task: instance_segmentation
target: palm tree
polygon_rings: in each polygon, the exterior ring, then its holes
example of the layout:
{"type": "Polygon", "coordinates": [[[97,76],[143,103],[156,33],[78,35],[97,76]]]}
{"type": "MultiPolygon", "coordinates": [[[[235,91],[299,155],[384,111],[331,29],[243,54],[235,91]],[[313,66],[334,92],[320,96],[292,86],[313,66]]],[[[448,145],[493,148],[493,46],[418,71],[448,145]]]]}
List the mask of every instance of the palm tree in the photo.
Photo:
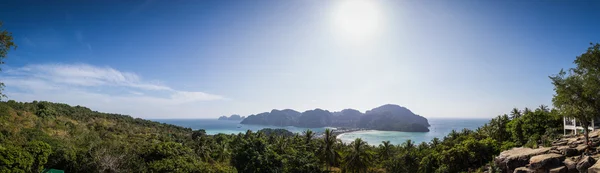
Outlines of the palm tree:
{"type": "Polygon", "coordinates": [[[523,115],[533,112],[528,108],[526,107],[525,109],[524,107],[523,114],[523,115]]]}
{"type": "Polygon", "coordinates": [[[436,137],[432,139],[431,144],[430,143],[431,148],[434,148],[440,144],[442,142],[439,140],[440,139],[436,137]]]}
{"type": "Polygon", "coordinates": [[[327,170],[330,170],[330,166],[332,166],[336,159],[339,155],[337,153],[334,148],[334,146],[337,141],[336,136],[333,135],[331,130],[330,129],[326,129],[324,133],[323,144],[323,146],[321,150],[322,157],[323,157],[327,165],[327,170]]]}
{"type": "Polygon", "coordinates": [[[404,143],[402,145],[403,147],[406,151],[410,151],[415,148],[415,145],[413,141],[409,139],[410,140],[408,140],[404,143]]]}
{"type": "Polygon", "coordinates": [[[539,106],[538,109],[544,112],[548,112],[549,111],[548,106],[547,106],[543,104],[539,106]]]}
{"type": "Polygon", "coordinates": [[[515,119],[520,117],[521,115],[521,113],[518,108],[513,108],[510,115],[511,115],[511,119],[515,119]]]}
{"type": "Polygon", "coordinates": [[[305,141],[306,139],[306,144],[309,144],[312,139],[314,136],[313,130],[312,132],[310,129],[307,129],[304,133],[305,141]]]}
{"type": "Polygon", "coordinates": [[[351,150],[345,158],[345,168],[354,173],[367,172],[368,168],[368,164],[369,165],[371,161],[371,157],[370,153],[366,151],[368,149],[366,148],[368,144],[360,138],[356,138],[351,144],[351,150]]]}
{"type": "Polygon", "coordinates": [[[379,156],[380,156],[382,160],[387,160],[393,155],[392,150],[393,145],[390,144],[390,141],[382,141],[382,144],[379,145],[380,151],[379,156]]]}

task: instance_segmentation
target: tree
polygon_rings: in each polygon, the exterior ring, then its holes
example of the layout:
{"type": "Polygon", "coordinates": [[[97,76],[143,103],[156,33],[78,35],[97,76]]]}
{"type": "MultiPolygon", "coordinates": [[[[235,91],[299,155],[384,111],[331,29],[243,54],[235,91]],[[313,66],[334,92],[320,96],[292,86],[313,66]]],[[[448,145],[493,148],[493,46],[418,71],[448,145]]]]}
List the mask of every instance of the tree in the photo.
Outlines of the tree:
{"type": "Polygon", "coordinates": [[[539,106],[538,110],[545,112],[549,112],[548,106],[547,106],[543,104],[539,106]]]}
{"type": "Polygon", "coordinates": [[[143,156],[150,172],[209,172],[210,167],[208,164],[204,163],[197,157],[193,154],[193,150],[190,148],[182,145],[182,144],[174,142],[166,142],[153,145],[143,156]]]}
{"type": "Polygon", "coordinates": [[[29,152],[23,150],[23,148],[14,146],[4,146],[0,145],[0,172],[32,172],[31,168],[34,162],[34,159],[29,152]]]}
{"type": "MultiPolygon", "coordinates": [[[[4,23],[0,22],[0,65],[1,65],[5,63],[3,60],[7,56],[8,52],[11,48],[15,49],[18,47],[17,46],[13,41],[12,33],[7,31],[8,30],[1,30],[3,24],[4,23]]],[[[2,92],[4,88],[4,84],[0,81],[0,100],[4,97],[6,97],[2,92]]],[[[0,70],[1,72],[1,67],[0,70]]]]}
{"type": "Polygon", "coordinates": [[[254,138],[247,141],[243,141],[242,145],[235,149],[231,162],[232,166],[236,167],[239,172],[250,173],[271,173],[282,172],[283,168],[283,164],[282,160],[279,155],[273,151],[263,139],[259,138],[254,138]]]}
{"type": "Polygon", "coordinates": [[[511,115],[511,119],[515,119],[520,117],[521,115],[521,113],[518,108],[513,108],[510,114],[511,115]]]}
{"type": "Polygon", "coordinates": [[[392,150],[393,145],[390,144],[390,141],[382,141],[382,144],[379,145],[379,157],[383,160],[387,160],[393,155],[392,150]]]}
{"type": "MultiPolygon", "coordinates": [[[[553,83],[555,87],[554,89],[556,93],[555,92],[554,96],[552,100],[554,105],[558,110],[562,114],[566,117],[572,117],[577,119],[581,123],[583,127],[588,127],[595,116],[593,113],[593,109],[586,100],[587,99],[584,94],[583,79],[581,76],[574,74],[567,76],[564,75],[566,74],[562,69],[558,75],[551,77],[553,83]]],[[[584,128],[585,143],[588,144],[588,129],[584,128]]]]}
{"type": "MultiPolygon", "coordinates": [[[[577,67],[568,69],[569,74],[567,77],[565,71],[561,69],[558,75],[550,76],[550,78],[555,87],[555,92],[553,100],[554,106],[558,108],[559,112],[568,117],[574,117],[585,127],[589,126],[592,119],[600,116],[600,87],[600,44],[597,43],[590,46],[584,54],[577,56],[574,62],[577,67]]],[[[588,129],[584,127],[585,142],[588,143],[588,129]]]]}
{"type": "Polygon", "coordinates": [[[522,113],[523,114],[527,114],[533,111],[530,110],[532,109],[530,109],[526,107],[525,107],[522,113]]]}
{"type": "Polygon", "coordinates": [[[306,144],[308,145],[314,136],[313,130],[312,132],[310,129],[307,129],[304,133],[305,141],[306,139],[306,144]]]}
{"type": "Polygon", "coordinates": [[[371,154],[367,151],[367,146],[368,144],[360,138],[355,139],[351,144],[351,150],[345,158],[345,169],[346,169],[352,172],[367,172],[369,165],[371,162],[372,158],[371,154]]]}
{"type": "Polygon", "coordinates": [[[330,129],[326,129],[324,133],[323,144],[323,145],[321,149],[321,155],[322,157],[325,161],[327,166],[327,170],[330,170],[330,166],[332,166],[336,160],[336,159],[339,155],[337,153],[334,148],[334,146],[337,141],[336,137],[333,135],[331,130],[330,129]]]}
{"type": "Polygon", "coordinates": [[[34,161],[32,165],[31,172],[41,172],[43,169],[48,160],[48,156],[52,153],[52,150],[50,145],[44,142],[40,141],[33,141],[29,143],[28,143],[26,147],[26,149],[33,157],[33,161],[34,161]]]}

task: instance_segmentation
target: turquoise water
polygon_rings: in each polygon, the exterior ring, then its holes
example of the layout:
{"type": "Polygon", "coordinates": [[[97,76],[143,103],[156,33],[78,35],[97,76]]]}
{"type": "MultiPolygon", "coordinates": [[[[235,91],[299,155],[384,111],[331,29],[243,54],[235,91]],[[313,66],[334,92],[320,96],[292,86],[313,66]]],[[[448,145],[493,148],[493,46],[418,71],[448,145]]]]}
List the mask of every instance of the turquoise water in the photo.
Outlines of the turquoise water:
{"type": "MultiPolygon", "coordinates": [[[[400,144],[409,139],[417,143],[426,142],[430,142],[435,136],[441,139],[445,136],[452,130],[461,130],[465,128],[473,130],[481,126],[489,121],[489,119],[463,119],[441,118],[428,118],[431,127],[429,127],[430,132],[407,132],[379,131],[373,130],[352,132],[338,135],[338,138],[345,142],[349,142],[357,138],[361,138],[372,145],[377,145],[384,141],[388,140],[393,144],[400,144]]],[[[208,134],[216,134],[220,133],[231,134],[244,133],[248,130],[257,131],[264,128],[283,128],[296,133],[300,133],[308,129],[317,132],[323,132],[326,128],[303,128],[287,126],[289,127],[266,126],[258,125],[243,125],[239,124],[239,121],[228,121],[212,119],[157,119],[156,121],[196,129],[205,129],[208,134]]]]}

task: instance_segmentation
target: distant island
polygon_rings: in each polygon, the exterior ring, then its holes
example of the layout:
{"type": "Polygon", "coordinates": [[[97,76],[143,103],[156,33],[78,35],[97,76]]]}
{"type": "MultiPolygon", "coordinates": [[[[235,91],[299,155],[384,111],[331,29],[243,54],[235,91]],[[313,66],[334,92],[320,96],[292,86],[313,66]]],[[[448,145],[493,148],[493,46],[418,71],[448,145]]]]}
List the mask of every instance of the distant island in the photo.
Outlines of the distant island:
{"type": "Polygon", "coordinates": [[[236,121],[240,121],[246,118],[243,116],[237,115],[235,114],[228,117],[226,116],[222,116],[217,119],[220,120],[227,120],[236,121]]]}
{"type": "Polygon", "coordinates": [[[275,109],[270,112],[266,112],[254,115],[250,115],[243,120],[240,124],[270,125],[275,126],[290,126],[311,128],[328,127],[361,128],[366,129],[392,131],[419,132],[428,132],[429,123],[427,119],[414,113],[408,109],[398,105],[388,104],[370,110],[363,113],[357,110],[351,109],[347,109],[337,112],[331,112],[326,110],[320,109],[309,110],[302,113],[291,109],[277,110],[275,109]]]}

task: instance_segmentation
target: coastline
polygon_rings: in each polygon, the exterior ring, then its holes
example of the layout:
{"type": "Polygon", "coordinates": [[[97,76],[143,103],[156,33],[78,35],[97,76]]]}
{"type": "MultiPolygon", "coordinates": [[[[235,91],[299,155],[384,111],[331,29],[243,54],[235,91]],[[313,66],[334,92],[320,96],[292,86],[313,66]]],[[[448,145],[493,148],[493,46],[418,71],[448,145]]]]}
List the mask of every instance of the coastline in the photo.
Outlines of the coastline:
{"type": "Polygon", "coordinates": [[[344,134],[345,133],[349,133],[359,131],[366,131],[369,129],[359,128],[346,128],[339,130],[341,129],[335,128],[337,129],[333,130],[332,135],[335,136],[336,136],[336,138],[344,134]]]}
{"type": "Polygon", "coordinates": [[[194,129],[205,129],[208,134],[217,134],[221,133],[228,134],[233,134],[244,133],[248,130],[255,132],[264,128],[271,128],[276,129],[280,128],[288,130],[292,132],[301,134],[308,129],[311,129],[315,134],[315,138],[322,137],[323,131],[327,128],[332,130],[337,139],[341,139],[345,143],[351,142],[356,138],[360,138],[372,145],[377,145],[384,141],[391,141],[392,144],[401,144],[405,142],[409,139],[416,143],[426,142],[430,142],[433,138],[437,138],[441,139],[450,133],[452,129],[459,131],[464,128],[471,129],[476,129],[490,120],[476,118],[470,119],[440,118],[431,118],[429,120],[430,126],[430,132],[409,132],[387,131],[371,130],[355,128],[327,127],[317,128],[304,128],[289,126],[282,127],[276,126],[271,126],[244,124],[239,128],[240,123],[235,121],[220,121],[216,119],[157,119],[155,120],[164,123],[177,125],[194,129]]]}

